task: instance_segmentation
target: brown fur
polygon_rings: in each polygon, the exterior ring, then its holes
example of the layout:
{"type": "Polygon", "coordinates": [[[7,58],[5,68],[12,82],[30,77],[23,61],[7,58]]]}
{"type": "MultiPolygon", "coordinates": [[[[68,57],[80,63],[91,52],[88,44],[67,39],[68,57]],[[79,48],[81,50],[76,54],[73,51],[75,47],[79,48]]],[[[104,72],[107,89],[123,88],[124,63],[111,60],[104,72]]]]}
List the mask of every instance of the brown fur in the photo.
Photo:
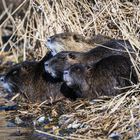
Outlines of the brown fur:
{"type": "Polygon", "coordinates": [[[105,43],[103,46],[99,46],[87,52],[79,52],[69,51],[61,52],[57,54],[52,58],[48,61],[45,62],[45,70],[49,72],[52,76],[57,77],[61,77],[63,73],[63,70],[67,68],[71,65],[77,63],[83,63],[81,64],[90,63],[95,63],[100,60],[106,57],[113,55],[122,55],[128,57],[129,57],[127,50],[132,51],[131,45],[130,45],[128,41],[118,40],[113,40],[105,43]]]}
{"type": "Polygon", "coordinates": [[[14,66],[5,74],[1,76],[0,77],[0,83],[5,89],[7,91],[12,94],[18,92],[23,93],[30,101],[34,102],[47,100],[53,102],[65,97],[67,97],[70,99],[75,100],[78,96],[74,93],[72,89],[68,87],[65,83],[61,82],[60,83],[60,79],[54,78],[48,73],[44,71],[44,61],[45,61],[51,58],[52,56],[50,52],[48,52],[43,58],[43,59],[37,62],[38,61],[31,61],[33,62],[26,61],[18,64],[14,66]]]}
{"type": "Polygon", "coordinates": [[[52,49],[52,54],[54,55],[61,51],[83,51],[83,52],[87,51],[92,48],[93,48],[98,44],[102,44],[110,40],[110,38],[99,34],[94,36],[94,37],[89,39],[88,37],[87,40],[84,36],[71,32],[68,32],[64,33],[56,34],[52,36],[47,39],[47,46],[51,51],[52,49]]]}
{"type": "Polygon", "coordinates": [[[129,59],[123,56],[115,55],[117,56],[111,56],[103,59],[95,64],[91,66],[84,66],[81,64],[75,64],[68,69],[69,70],[64,71],[64,81],[66,81],[67,85],[71,87],[76,90],[80,90],[82,94],[81,93],[81,97],[92,99],[102,95],[103,96],[112,96],[117,95],[123,92],[125,90],[121,90],[118,88],[122,88],[128,86],[129,86],[133,83],[130,82],[137,83],[137,77],[133,69],[132,70],[132,65],[129,59]]]}
{"type": "Polygon", "coordinates": [[[6,89],[10,91],[8,92],[19,92],[24,93],[29,100],[33,102],[40,101],[51,100],[53,101],[58,100],[58,99],[63,97],[63,96],[60,91],[60,88],[62,83],[58,82],[54,83],[48,82],[49,81],[45,80],[45,76],[39,66],[38,67],[39,63],[37,62],[23,62],[16,65],[12,68],[9,71],[4,77],[3,85],[7,83],[9,86],[10,87],[6,89]]]}

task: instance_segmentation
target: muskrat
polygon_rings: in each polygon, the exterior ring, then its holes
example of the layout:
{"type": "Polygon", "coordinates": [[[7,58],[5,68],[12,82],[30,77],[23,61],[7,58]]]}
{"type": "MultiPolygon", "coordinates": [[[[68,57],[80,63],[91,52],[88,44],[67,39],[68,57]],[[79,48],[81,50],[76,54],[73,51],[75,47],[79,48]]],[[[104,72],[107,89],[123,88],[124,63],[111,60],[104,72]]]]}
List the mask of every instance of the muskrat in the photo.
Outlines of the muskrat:
{"type": "Polygon", "coordinates": [[[63,51],[57,54],[49,60],[45,62],[45,70],[50,73],[53,77],[57,77],[62,78],[63,72],[63,70],[68,68],[71,65],[77,63],[84,63],[82,64],[89,63],[95,63],[100,60],[106,57],[113,55],[120,55],[124,56],[129,57],[129,55],[127,51],[132,52],[130,53],[134,56],[132,47],[131,46],[129,42],[130,41],[124,40],[111,40],[102,45],[96,47],[96,48],[89,50],[91,51],[83,52],[67,51],[63,51]]]}
{"type": "Polygon", "coordinates": [[[75,91],[80,90],[81,92],[81,97],[86,98],[92,99],[101,96],[115,96],[127,90],[122,88],[130,86],[133,84],[136,84],[138,81],[138,79],[134,70],[132,66],[132,64],[129,58],[123,56],[117,55],[113,55],[115,56],[111,56],[104,58],[96,63],[91,65],[75,64],[71,66],[66,70],[64,71],[63,78],[67,85],[75,90],[75,91]]]}
{"type": "Polygon", "coordinates": [[[10,93],[15,93],[19,92],[26,96],[27,99],[32,102],[41,102],[46,100],[50,101],[54,101],[58,100],[62,98],[68,97],[72,99],[76,99],[75,93],[73,97],[73,90],[66,86],[66,84],[62,82],[60,82],[60,80],[56,78],[53,78],[49,73],[45,72],[44,67],[44,61],[50,59],[51,55],[49,51],[44,58],[42,60],[38,61],[25,61],[15,65],[6,73],[2,76],[0,78],[0,82],[5,89],[10,93]],[[70,96],[68,95],[69,93],[70,95],[70,96]]]}
{"type": "Polygon", "coordinates": [[[104,36],[100,34],[96,35],[91,38],[86,38],[83,36],[79,34],[72,32],[66,32],[62,33],[56,34],[52,36],[47,39],[47,44],[46,42],[47,47],[51,50],[53,55],[54,55],[61,51],[82,51],[84,52],[90,50],[90,49],[95,47],[97,44],[99,44],[97,45],[102,44],[112,39],[106,36],[104,36]]]}

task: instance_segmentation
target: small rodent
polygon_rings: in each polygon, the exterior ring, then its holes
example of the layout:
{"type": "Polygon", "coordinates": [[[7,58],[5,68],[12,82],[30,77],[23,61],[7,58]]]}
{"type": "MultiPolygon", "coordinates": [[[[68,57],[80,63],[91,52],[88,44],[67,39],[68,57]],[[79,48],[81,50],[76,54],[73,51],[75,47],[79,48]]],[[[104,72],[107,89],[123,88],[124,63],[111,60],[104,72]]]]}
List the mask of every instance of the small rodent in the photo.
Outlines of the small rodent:
{"type": "Polygon", "coordinates": [[[83,98],[87,98],[92,99],[96,98],[100,96],[114,96],[119,94],[125,91],[124,87],[131,86],[132,84],[136,84],[138,81],[137,75],[136,74],[132,66],[132,64],[129,58],[123,56],[117,55],[113,55],[115,56],[111,56],[104,58],[98,62],[94,64],[91,65],[75,64],[71,66],[66,70],[64,71],[63,78],[67,85],[72,88],[76,91],[79,90],[81,93],[81,97],[83,98]]]}
{"type": "Polygon", "coordinates": [[[90,49],[95,47],[96,46],[100,44],[102,44],[110,40],[111,40],[111,38],[99,34],[94,36],[91,38],[87,38],[87,39],[83,36],[79,34],[72,32],[66,32],[62,33],[56,34],[52,36],[47,39],[46,45],[51,51],[53,56],[57,54],[58,52],[63,51],[79,51],[84,52],[90,50],[90,49]]]}
{"type": "Polygon", "coordinates": [[[40,61],[25,61],[15,65],[11,68],[10,67],[9,71],[2,76],[0,78],[0,83],[4,88],[6,90],[10,93],[15,93],[19,92],[24,94],[29,101],[34,102],[41,102],[47,100],[51,101],[52,102],[60,99],[66,97],[68,97],[72,99],[76,99],[75,94],[71,93],[74,92],[62,82],[60,82],[60,80],[56,78],[53,78],[49,73],[45,72],[44,67],[44,62],[52,57],[50,53],[47,53],[45,57],[40,61]],[[68,95],[69,93],[70,95],[70,96],[68,95]]]}
{"type": "Polygon", "coordinates": [[[90,63],[95,63],[106,57],[113,55],[120,55],[124,56],[129,57],[129,55],[127,51],[131,52],[130,55],[131,53],[134,57],[135,54],[129,42],[130,41],[124,40],[112,40],[107,42],[102,45],[98,46],[94,48],[89,51],[85,52],[65,51],[63,51],[59,53],[54,56],[49,60],[45,62],[45,70],[50,73],[53,77],[57,77],[62,78],[63,73],[64,69],[66,69],[71,65],[75,64],[76,63],[83,63],[81,64],[90,63]]]}

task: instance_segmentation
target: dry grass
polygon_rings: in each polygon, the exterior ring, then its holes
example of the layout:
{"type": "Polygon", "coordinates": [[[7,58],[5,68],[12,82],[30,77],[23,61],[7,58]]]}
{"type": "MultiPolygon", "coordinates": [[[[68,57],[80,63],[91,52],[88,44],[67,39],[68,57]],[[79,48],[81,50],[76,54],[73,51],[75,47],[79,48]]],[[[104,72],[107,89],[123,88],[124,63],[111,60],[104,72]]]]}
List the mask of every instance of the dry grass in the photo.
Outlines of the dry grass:
{"type": "MultiPolygon", "coordinates": [[[[5,11],[0,18],[7,13],[9,17],[0,25],[0,35],[5,35],[9,34],[9,30],[7,30],[5,26],[13,28],[10,32],[13,36],[17,36],[17,40],[14,44],[10,39],[9,42],[12,48],[10,51],[14,56],[16,61],[22,61],[28,59],[39,59],[44,56],[46,52],[45,43],[47,37],[56,33],[67,31],[72,31],[77,32],[85,36],[92,36],[99,33],[113,38],[120,39],[128,39],[133,46],[136,51],[137,60],[135,60],[130,56],[139,77],[140,77],[140,72],[138,64],[140,62],[138,54],[140,46],[140,2],[137,0],[133,0],[133,2],[122,0],[109,0],[111,1],[103,0],[44,0],[30,0],[24,17],[21,19],[13,16],[13,13],[17,12],[17,8],[12,14],[5,4],[5,11]]],[[[94,100],[92,105],[87,101],[78,101],[75,103],[69,103],[70,108],[73,108],[74,108],[71,113],[71,109],[67,112],[72,119],[73,117],[73,122],[77,121],[80,125],[76,131],[68,137],[64,138],[75,139],[96,139],[103,140],[108,138],[113,133],[117,132],[116,136],[117,136],[124,140],[131,139],[140,139],[140,97],[138,96],[139,90],[139,84],[133,86],[127,93],[123,94],[109,100],[103,99],[105,98],[94,100]]],[[[38,106],[33,105],[29,110],[26,110],[26,114],[30,114],[35,115],[43,113],[38,106]],[[36,108],[34,113],[34,107],[36,108]]],[[[2,50],[6,45],[1,43],[2,50]]],[[[20,109],[18,113],[25,114],[20,109]]],[[[49,111],[53,108],[48,108],[49,111]]],[[[19,8],[23,5],[21,4],[18,8],[19,8]]],[[[46,131],[41,133],[47,133],[46,131]]],[[[23,3],[28,1],[26,0],[23,3]]]]}

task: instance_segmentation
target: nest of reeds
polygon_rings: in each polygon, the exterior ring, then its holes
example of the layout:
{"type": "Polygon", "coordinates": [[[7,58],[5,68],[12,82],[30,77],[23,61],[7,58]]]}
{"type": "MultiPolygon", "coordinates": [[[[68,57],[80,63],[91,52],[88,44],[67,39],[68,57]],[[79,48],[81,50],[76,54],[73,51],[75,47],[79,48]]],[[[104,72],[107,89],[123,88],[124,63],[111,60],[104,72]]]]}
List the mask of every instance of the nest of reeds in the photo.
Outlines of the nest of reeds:
{"type": "MultiPolygon", "coordinates": [[[[7,46],[10,57],[11,55],[16,63],[28,59],[34,59],[38,60],[44,56],[47,50],[45,47],[46,38],[57,33],[71,31],[90,37],[99,33],[117,39],[128,39],[134,48],[137,58],[136,60],[131,58],[138,76],[140,78],[139,68],[139,64],[140,34],[140,2],[137,0],[109,0],[111,1],[103,0],[69,0],[71,1],[63,0],[27,0],[21,1],[17,7],[7,5],[7,0],[2,0],[3,8],[3,12],[0,17],[1,22],[0,29],[0,33],[1,37],[0,41],[2,53],[7,46]],[[7,42],[2,42],[2,36],[6,36],[10,36],[7,42]]],[[[30,116],[36,120],[42,116],[48,116],[48,114],[53,118],[57,118],[53,124],[53,126],[58,126],[52,131],[54,132],[58,129],[73,129],[71,133],[65,135],[61,135],[58,130],[57,133],[50,133],[45,129],[38,130],[35,123],[35,127],[37,132],[52,136],[53,137],[63,139],[97,139],[101,140],[106,139],[140,139],[140,113],[139,109],[140,107],[139,84],[133,85],[128,92],[116,97],[103,97],[92,101],[82,100],[77,100],[76,102],[64,101],[58,102],[55,104],[50,105],[46,104],[28,104],[20,102],[20,106],[18,111],[14,112],[12,117],[19,116],[21,117],[30,116]]],[[[46,125],[42,126],[46,128],[46,125]]]]}

